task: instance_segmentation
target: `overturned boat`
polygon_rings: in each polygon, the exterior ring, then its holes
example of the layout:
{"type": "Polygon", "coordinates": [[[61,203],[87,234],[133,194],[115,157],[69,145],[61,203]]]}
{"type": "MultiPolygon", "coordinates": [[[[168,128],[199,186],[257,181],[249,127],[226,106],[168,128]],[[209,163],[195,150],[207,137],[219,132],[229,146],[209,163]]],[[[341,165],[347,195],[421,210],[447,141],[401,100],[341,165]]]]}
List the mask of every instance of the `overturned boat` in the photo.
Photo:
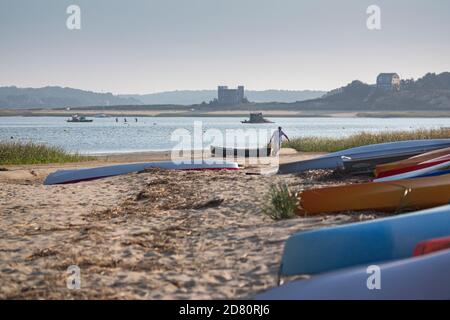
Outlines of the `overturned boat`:
{"type": "Polygon", "coordinates": [[[332,153],[312,159],[308,160],[284,164],[280,165],[279,170],[279,174],[285,174],[302,172],[307,170],[324,169],[332,169],[345,168],[344,161],[357,161],[362,160],[367,162],[368,159],[378,158],[378,162],[373,162],[373,166],[380,163],[385,163],[393,161],[393,158],[403,159],[433,150],[450,147],[450,139],[431,139],[427,140],[415,140],[376,144],[358,147],[332,153]]]}
{"type": "Polygon", "coordinates": [[[137,163],[99,167],[71,170],[60,170],[48,175],[44,182],[44,185],[65,184],[92,180],[114,176],[142,171],[151,168],[156,168],[172,170],[238,170],[239,168],[237,162],[223,161],[216,162],[214,161],[205,161],[198,163],[180,163],[180,164],[170,161],[157,162],[137,163]]]}
{"type": "Polygon", "coordinates": [[[368,265],[375,263],[389,261],[411,257],[415,248],[421,241],[450,235],[450,205],[392,217],[334,227],[296,233],[288,238],[285,244],[284,251],[280,266],[280,276],[290,276],[308,274],[316,274],[359,265],[368,265]]]}
{"type": "Polygon", "coordinates": [[[450,250],[445,250],[428,255],[400,260],[378,265],[382,280],[381,290],[369,290],[367,284],[369,275],[368,262],[363,266],[321,275],[308,280],[302,280],[291,282],[256,296],[256,300],[450,300],[450,274],[448,270],[450,263],[450,250]]]}
{"type": "Polygon", "coordinates": [[[299,214],[313,215],[331,213],[367,210],[385,212],[393,212],[407,210],[424,209],[446,204],[450,204],[450,174],[440,176],[424,177],[412,179],[390,181],[361,183],[339,186],[328,187],[303,191],[299,195],[299,206],[298,210],[299,214]]]}
{"type": "Polygon", "coordinates": [[[267,157],[271,155],[271,147],[264,147],[252,149],[244,148],[231,148],[211,146],[210,148],[212,157],[221,157],[225,158],[230,157],[236,158],[239,157],[243,157],[247,158],[252,157],[267,157]]]}

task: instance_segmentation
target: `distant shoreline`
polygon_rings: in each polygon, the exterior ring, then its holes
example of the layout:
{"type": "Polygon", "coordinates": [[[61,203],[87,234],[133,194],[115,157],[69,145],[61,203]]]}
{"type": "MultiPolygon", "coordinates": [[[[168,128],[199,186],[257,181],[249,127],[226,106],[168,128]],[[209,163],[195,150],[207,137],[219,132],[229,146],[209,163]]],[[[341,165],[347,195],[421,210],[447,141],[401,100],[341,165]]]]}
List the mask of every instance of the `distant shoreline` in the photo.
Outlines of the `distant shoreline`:
{"type": "MultiPolygon", "coordinates": [[[[16,116],[31,117],[57,116],[58,117],[69,117],[74,114],[81,114],[91,118],[101,114],[105,114],[110,117],[229,117],[248,118],[250,111],[240,111],[236,110],[224,111],[219,111],[189,112],[185,110],[119,110],[121,109],[107,110],[90,109],[80,110],[48,110],[38,109],[34,110],[4,109],[0,111],[0,117],[16,116]]],[[[267,110],[262,112],[266,117],[279,118],[302,118],[321,117],[344,118],[438,118],[450,118],[450,111],[418,111],[410,112],[406,111],[402,112],[376,111],[378,112],[336,111],[307,112],[288,110],[267,110]]]]}

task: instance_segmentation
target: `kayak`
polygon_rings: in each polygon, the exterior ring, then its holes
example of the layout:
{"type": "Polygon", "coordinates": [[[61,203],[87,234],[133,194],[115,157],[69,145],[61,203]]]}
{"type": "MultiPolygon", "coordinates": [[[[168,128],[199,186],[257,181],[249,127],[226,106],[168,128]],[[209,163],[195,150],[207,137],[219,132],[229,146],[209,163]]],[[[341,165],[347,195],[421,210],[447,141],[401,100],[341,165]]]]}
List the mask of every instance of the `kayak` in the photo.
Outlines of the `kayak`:
{"type": "Polygon", "coordinates": [[[280,174],[296,173],[308,170],[321,169],[331,169],[344,168],[344,165],[342,157],[348,157],[355,160],[364,158],[385,156],[404,155],[405,158],[409,156],[423,153],[428,151],[450,147],[450,139],[432,139],[428,140],[414,140],[368,145],[344,150],[332,153],[313,159],[290,163],[280,165],[279,170],[280,174]]]}
{"type": "Polygon", "coordinates": [[[390,163],[377,165],[374,173],[375,177],[379,177],[383,172],[392,170],[399,169],[417,164],[432,159],[450,154],[450,147],[446,148],[440,149],[418,155],[399,161],[390,163]]]}
{"type": "Polygon", "coordinates": [[[418,151],[414,150],[407,152],[395,152],[391,154],[385,154],[374,156],[369,156],[365,157],[361,156],[347,157],[342,157],[343,165],[345,171],[351,173],[355,174],[364,173],[371,173],[375,169],[377,165],[382,164],[388,163],[399,160],[411,157],[412,155],[416,155],[418,151]]]}
{"type": "Polygon", "coordinates": [[[403,173],[395,175],[388,176],[381,178],[373,180],[375,182],[380,182],[393,181],[414,178],[421,177],[430,173],[436,172],[442,169],[448,169],[450,166],[450,162],[448,159],[447,161],[429,166],[421,169],[410,171],[403,173]]]}
{"type": "Polygon", "coordinates": [[[337,186],[306,190],[299,194],[299,202],[298,213],[301,214],[311,215],[352,211],[370,210],[384,212],[394,212],[404,210],[413,210],[429,208],[450,203],[450,174],[445,175],[393,181],[360,183],[341,186],[337,186]]]}
{"type": "Polygon", "coordinates": [[[442,207],[386,218],[334,227],[297,233],[289,237],[285,244],[279,271],[280,276],[290,276],[306,274],[316,274],[343,268],[406,258],[412,256],[414,248],[421,241],[450,235],[450,204],[442,207]]]}
{"type": "Polygon", "coordinates": [[[450,237],[442,237],[444,238],[439,238],[423,241],[419,243],[416,247],[414,251],[413,256],[417,256],[429,254],[434,252],[443,250],[450,249],[450,237]]]}
{"type": "Polygon", "coordinates": [[[450,156],[448,153],[447,155],[436,158],[429,160],[416,164],[409,166],[394,169],[382,172],[376,177],[378,178],[382,178],[390,176],[392,176],[400,174],[417,170],[423,169],[446,162],[446,161],[450,161],[450,156]]]}
{"type": "Polygon", "coordinates": [[[213,161],[204,161],[200,163],[194,163],[180,164],[170,161],[162,161],[160,162],[136,163],[92,168],[72,170],[63,170],[57,171],[48,175],[44,182],[44,185],[62,184],[79,182],[126,174],[141,171],[150,168],[157,168],[173,170],[235,170],[239,169],[237,162],[221,161],[217,163],[213,161]]]}
{"type": "Polygon", "coordinates": [[[374,276],[368,264],[358,267],[322,275],[306,280],[291,282],[256,296],[257,300],[369,300],[450,300],[450,249],[429,255],[405,259],[379,265],[380,285],[379,290],[375,289],[370,290],[368,284],[372,284],[376,281],[368,278],[374,276]]]}

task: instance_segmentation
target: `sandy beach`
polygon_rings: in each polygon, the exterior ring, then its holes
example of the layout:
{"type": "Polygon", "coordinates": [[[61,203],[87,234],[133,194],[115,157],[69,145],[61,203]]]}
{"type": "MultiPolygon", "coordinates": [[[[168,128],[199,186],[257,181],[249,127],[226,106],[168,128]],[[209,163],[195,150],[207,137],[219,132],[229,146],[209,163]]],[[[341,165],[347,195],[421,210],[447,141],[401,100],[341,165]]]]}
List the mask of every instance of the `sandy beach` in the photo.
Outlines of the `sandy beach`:
{"type": "MultiPolygon", "coordinates": [[[[296,231],[320,228],[349,222],[376,218],[370,214],[344,214],[313,217],[301,217],[275,222],[262,213],[270,186],[277,183],[287,183],[293,191],[325,185],[349,182],[328,172],[314,172],[302,175],[269,176],[248,174],[252,168],[244,168],[238,171],[168,171],[155,169],[137,173],[70,185],[43,186],[42,182],[47,174],[60,168],[102,165],[106,163],[117,163],[168,159],[165,153],[142,153],[102,157],[94,162],[79,164],[5,167],[0,173],[0,299],[40,298],[51,299],[91,298],[98,299],[232,299],[252,298],[256,294],[275,285],[277,271],[285,239],[296,231]],[[75,264],[81,269],[81,290],[69,290],[66,285],[67,267],[75,264]]],[[[284,149],[280,162],[286,162],[313,157],[318,154],[300,154],[284,149]]]]}

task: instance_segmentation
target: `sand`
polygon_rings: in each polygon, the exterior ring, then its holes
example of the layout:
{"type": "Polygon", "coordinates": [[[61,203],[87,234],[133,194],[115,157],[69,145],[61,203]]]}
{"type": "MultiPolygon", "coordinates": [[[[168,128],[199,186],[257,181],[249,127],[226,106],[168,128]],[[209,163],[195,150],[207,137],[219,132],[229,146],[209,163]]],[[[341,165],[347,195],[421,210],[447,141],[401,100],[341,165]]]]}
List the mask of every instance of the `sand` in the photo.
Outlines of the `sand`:
{"type": "MultiPolygon", "coordinates": [[[[0,299],[81,299],[85,298],[108,299],[234,299],[252,298],[256,294],[275,285],[277,271],[285,239],[294,232],[373,218],[373,215],[345,214],[274,221],[262,214],[270,184],[287,183],[293,191],[323,185],[344,183],[342,177],[331,175],[327,172],[319,172],[298,176],[293,175],[277,176],[247,175],[248,169],[237,171],[197,171],[191,172],[154,170],[70,185],[45,186],[41,183],[46,174],[62,166],[42,166],[16,166],[0,173],[0,299]],[[76,290],[67,289],[67,267],[77,265],[81,272],[81,288],[76,290]]],[[[141,155],[103,158],[88,164],[69,164],[61,167],[91,166],[128,160],[165,158],[160,155],[141,155]]],[[[280,161],[308,158],[315,155],[294,154],[290,153],[280,161]]]]}

